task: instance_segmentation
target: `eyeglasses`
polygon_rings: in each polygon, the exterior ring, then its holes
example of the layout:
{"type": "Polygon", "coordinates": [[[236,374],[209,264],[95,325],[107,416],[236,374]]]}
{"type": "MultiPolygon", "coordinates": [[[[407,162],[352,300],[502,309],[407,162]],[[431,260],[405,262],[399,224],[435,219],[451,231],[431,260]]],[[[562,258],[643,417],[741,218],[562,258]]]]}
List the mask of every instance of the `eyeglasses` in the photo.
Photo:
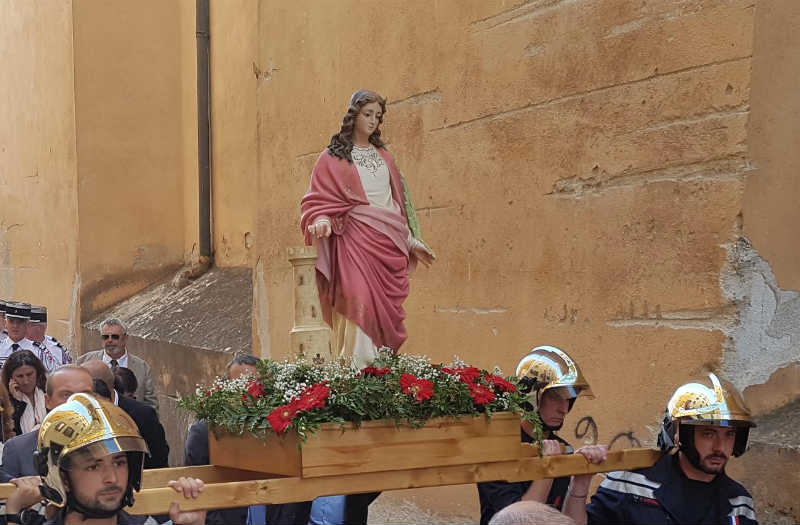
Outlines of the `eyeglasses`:
{"type": "Polygon", "coordinates": [[[102,334],[101,336],[103,340],[107,340],[110,338],[109,337],[114,340],[118,340],[122,337],[118,334],[102,334]]]}

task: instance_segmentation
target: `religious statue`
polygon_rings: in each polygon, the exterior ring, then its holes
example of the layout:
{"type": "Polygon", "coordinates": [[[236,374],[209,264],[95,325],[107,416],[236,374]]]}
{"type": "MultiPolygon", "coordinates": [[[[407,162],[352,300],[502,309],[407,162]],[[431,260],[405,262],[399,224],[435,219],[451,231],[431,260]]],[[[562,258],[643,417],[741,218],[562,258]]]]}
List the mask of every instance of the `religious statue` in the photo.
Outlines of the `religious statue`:
{"type": "Polygon", "coordinates": [[[379,94],[365,89],[353,93],[339,132],[333,135],[327,149],[320,154],[312,173],[310,187],[301,202],[301,226],[307,246],[313,244],[317,247],[316,278],[324,319],[331,327],[331,343],[334,356],[351,359],[354,366],[361,368],[373,363],[378,349],[388,347],[396,352],[407,338],[403,303],[409,293],[409,275],[419,261],[428,267],[436,257],[422,240],[418,222],[406,183],[382,140],[380,127],[386,110],[386,102],[379,94]]]}

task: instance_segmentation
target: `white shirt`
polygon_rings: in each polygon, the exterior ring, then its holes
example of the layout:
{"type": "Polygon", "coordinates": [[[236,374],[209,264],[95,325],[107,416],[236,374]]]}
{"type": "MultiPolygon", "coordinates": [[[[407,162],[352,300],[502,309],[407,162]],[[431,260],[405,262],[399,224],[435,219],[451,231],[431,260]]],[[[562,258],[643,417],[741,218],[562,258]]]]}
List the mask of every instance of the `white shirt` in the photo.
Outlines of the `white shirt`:
{"type": "MultiPolygon", "coordinates": [[[[116,360],[118,367],[123,367],[127,368],[128,360],[127,349],[124,354],[120,358],[116,360]]],[[[104,363],[111,367],[111,362],[112,358],[104,351],[102,355],[102,359],[104,363]]]]}
{"type": "Polygon", "coordinates": [[[38,355],[38,350],[30,339],[24,338],[15,343],[10,337],[8,337],[0,342],[0,366],[2,366],[7,358],[15,351],[22,350],[29,350],[38,355]],[[16,344],[17,348],[12,347],[16,344]]]}

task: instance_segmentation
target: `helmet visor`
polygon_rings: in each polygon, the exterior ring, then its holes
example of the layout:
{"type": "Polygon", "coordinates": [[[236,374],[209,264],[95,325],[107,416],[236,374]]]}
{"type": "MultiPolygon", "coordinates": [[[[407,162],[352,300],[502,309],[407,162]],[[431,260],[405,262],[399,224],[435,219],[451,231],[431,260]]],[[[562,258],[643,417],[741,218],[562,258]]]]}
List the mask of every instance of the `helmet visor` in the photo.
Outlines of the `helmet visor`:
{"type": "Polygon", "coordinates": [[[550,393],[551,392],[562,399],[573,399],[582,396],[593,398],[594,396],[590,388],[581,386],[555,386],[544,389],[550,393]]]}
{"type": "Polygon", "coordinates": [[[130,436],[120,436],[122,437],[109,438],[83,446],[72,452],[62,459],[61,464],[61,468],[68,470],[77,462],[79,463],[88,459],[98,459],[123,452],[139,452],[149,454],[148,447],[142,438],[130,436]]]}

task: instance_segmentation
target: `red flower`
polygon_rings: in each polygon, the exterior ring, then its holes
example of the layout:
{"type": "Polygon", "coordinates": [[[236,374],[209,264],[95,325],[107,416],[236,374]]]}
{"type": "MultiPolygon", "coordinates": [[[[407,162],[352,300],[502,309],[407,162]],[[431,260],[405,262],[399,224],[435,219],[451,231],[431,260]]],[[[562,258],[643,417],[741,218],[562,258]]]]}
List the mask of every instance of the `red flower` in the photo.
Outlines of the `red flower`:
{"type": "Polygon", "coordinates": [[[311,410],[315,408],[323,408],[326,404],[326,400],[330,394],[330,388],[324,383],[319,383],[307,388],[301,393],[300,397],[296,402],[297,410],[311,410]]]}
{"type": "Polygon", "coordinates": [[[508,392],[517,392],[515,385],[503,378],[499,376],[489,374],[486,378],[493,386],[498,387],[501,391],[508,392]]]}
{"type": "Polygon", "coordinates": [[[267,418],[270,424],[277,434],[282,434],[291,424],[293,419],[297,412],[297,409],[293,401],[291,404],[278,407],[271,412],[267,418]]]}
{"type": "Polygon", "coordinates": [[[476,384],[469,384],[469,390],[474,402],[478,405],[485,405],[495,400],[495,394],[488,388],[482,385],[476,384]]]}
{"type": "Polygon", "coordinates": [[[248,386],[248,391],[252,396],[256,398],[262,397],[266,394],[263,384],[259,382],[254,380],[248,386]]]}
{"type": "Polygon", "coordinates": [[[453,369],[444,367],[442,371],[448,374],[458,376],[460,380],[468,384],[473,383],[481,377],[481,370],[475,367],[461,367],[453,369]]]}
{"type": "Polygon", "coordinates": [[[413,395],[420,402],[429,399],[434,395],[434,386],[432,381],[414,376],[414,375],[406,373],[402,375],[400,381],[402,389],[404,393],[413,395]]]}
{"type": "Polygon", "coordinates": [[[362,375],[370,375],[378,377],[382,377],[391,373],[391,369],[389,367],[377,368],[371,365],[364,368],[361,372],[362,375]]]}

